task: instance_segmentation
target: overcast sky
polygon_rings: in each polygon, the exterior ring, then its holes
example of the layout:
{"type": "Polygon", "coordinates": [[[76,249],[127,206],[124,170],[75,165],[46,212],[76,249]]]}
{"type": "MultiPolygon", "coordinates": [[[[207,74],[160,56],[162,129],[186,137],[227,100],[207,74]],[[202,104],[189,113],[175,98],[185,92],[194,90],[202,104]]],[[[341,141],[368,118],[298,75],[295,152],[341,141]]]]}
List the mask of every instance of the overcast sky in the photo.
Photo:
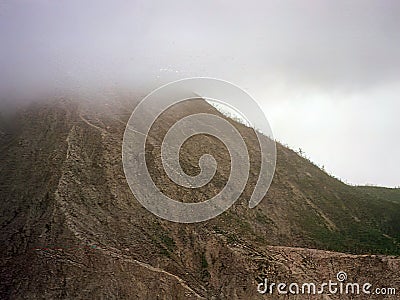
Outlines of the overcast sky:
{"type": "Polygon", "coordinates": [[[301,147],[310,158],[336,176],[355,184],[375,184],[387,186],[400,186],[400,154],[400,1],[335,1],[224,1],[218,0],[146,1],[38,1],[0,0],[0,102],[28,98],[48,92],[62,93],[66,90],[93,91],[128,89],[147,91],[151,88],[176,79],[192,76],[208,76],[228,80],[247,90],[259,103],[267,115],[276,138],[295,149],[301,147]]]}

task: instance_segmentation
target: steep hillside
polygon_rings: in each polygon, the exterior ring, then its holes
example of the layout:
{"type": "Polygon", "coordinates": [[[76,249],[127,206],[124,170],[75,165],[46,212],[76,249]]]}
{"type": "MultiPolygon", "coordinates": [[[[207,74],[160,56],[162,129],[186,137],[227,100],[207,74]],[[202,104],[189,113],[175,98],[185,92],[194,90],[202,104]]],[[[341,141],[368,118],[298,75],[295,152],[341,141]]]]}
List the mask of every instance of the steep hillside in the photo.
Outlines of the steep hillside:
{"type": "MultiPolygon", "coordinates": [[[[349,279],[370,282],[377,285],[399,287],[399,259],[375,254],[400,255],[400,201],[396,195],[377,188],[372,192],[368,189],[348,186],[333,178],[291,150],[279,145],[276,175],[267,196],[255,209],[248,209],[247,202],[257,177],[258,150],[252,130],[232,121],[245,138],[250,153],[252,170],[247,186],[239,201],[225,213],[212,220],[197,224],[177,224],[159,219],[142,207],[134,198],[126,182],[121,163],[122,138],[126,123],[133,107],[121,104],[90,106],[63,100],[53,103],[33,106],[16,117],[19,126],[1,144],[0,200],[1,298],[83,298],[191,299],[200,298],[229,299],[255,299],[262,296],[257,293],[257,284],[265,276],[272,280],[318,281],[334,279],[339,270],[349,271],[349,279]],[[329,250],[359,254],[353,255],[322,251],[329,250]]],[[[153,127],[146,149],[147,160],[153,179],[164,193],[187,201],[202,201],[217,193],[227,180],[229,165],[226,150],[221,143],[210,137],[195,137],[184,145],[181,155],[182,168],[190,174],[198,172],[198,157],[206,151],[214,156],[219,164],[215,178],[203,188],[186,190],[176,186],[167,177],[161,165],[159,143],[169,126],[180,117],[197,112],[219,113],[203,101],[199,100],[189,104],[171,108],[153,127]]]]}

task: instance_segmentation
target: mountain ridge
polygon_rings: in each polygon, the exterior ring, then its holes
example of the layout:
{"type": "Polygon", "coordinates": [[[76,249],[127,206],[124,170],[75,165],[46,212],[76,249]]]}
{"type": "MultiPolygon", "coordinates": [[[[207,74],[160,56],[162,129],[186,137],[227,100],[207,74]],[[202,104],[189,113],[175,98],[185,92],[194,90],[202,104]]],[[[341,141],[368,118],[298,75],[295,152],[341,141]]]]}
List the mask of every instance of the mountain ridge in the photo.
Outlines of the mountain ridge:
{"type": "MultiPolygon", "coordinates": [[[[240,199],[227,212],[208,222],[197,224],[177,224],[158,219],[141,206],[134,198],[126,183],[121,164],[121,147],[123,130],[130,113],[129,105],[95,108],[68,101],[36,106],[19,115],[20,126],[2,147],[1,198],[1,261],[2,296],[17,298],[39,298],[43,295],[54,298],[81,298],[105,296],[123,298],[157,298],[164,294],[166,298],[253,298],[260,297],[256,289],[259,277],[268,275],[274,279],[301,280],[335,277],[335,272],[344,267],[354,271],[355,279],[367,279],[380,269],[388,273],[376,283],[387,282],[397,286],[398,258],[375,254],[399,255],[398,235],[399,205],[396,201],[383,200],[386,195],[369,195],[369,191],[348,186],[325,173],[290,150],[278,144],[278,159],[276,175],[267,196],[255,209],[249,210],[245,201],[251,191],[251,182],[240,199]],[[352,252],[360,255],[333,253],[328,250],[352,252]],[[26,268],[24,260],[32,260],[32,267],[26,268]],[[369,271],[362,270],[365,262],[372,266],[369,271]],[[310,260],[315,267],[311,268],[302,260],[310,260]],[[161,290],[156,284],[163,282],[161,290]],[[176,295],[171,291],[177,287],[176,295]]],[[[158,185],[172,195],[180,195],[178,190],[165,182],[154,145],[165,130],[164,126],[184,115],[201,111],[219,114],[211,106],[197,102],[194,108],[189,106],[172,108],[153,129],[157,139],[149,141],[149,156],[154,162],[151,169],[158,185]]],[[[202,149],[188,145],[182,153],[193,153],[182,157],[183,168],[189,172],[196,172],[197,158],[202,149]]],[[[198,139],[194,144],[206,142],[223,165],[225,156],[215,141],[198,139]]],[[[252,146],[250,129],[234,123],[252,146]]],[[[216,191],[210,190],[188,195],[200,200],[216,191]]],[[[226,175],[223,168],[213,187],[218,188],[224,183],[226,175]]],[[[257,177],[257,170],[253,170],[250,181],[257,177]]]]}

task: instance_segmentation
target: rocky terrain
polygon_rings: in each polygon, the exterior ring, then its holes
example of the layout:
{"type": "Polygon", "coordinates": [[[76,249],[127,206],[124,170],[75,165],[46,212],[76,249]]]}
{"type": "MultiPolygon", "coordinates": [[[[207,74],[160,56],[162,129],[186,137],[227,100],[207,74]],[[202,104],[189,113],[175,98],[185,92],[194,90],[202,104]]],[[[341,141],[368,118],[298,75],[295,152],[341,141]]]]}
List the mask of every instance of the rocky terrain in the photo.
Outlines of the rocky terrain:
{"type": "MultiPolygon", "coordinates": [[[[255,209],[249,209],[247,203],[259,171],[257,149],[252,130],[231,120],[245,138],[250,153],[252,170],[246,189],[238,201],[226,212],[214,219],[199,224],[177,224],[157,218],[137,202],[126,183],[121,161],[122,138],[126,123],[134,106],[128,102],[92,105],[62,99],[50,103],[33,105],[15,115],[11,126],[0,127],[0,201],[0,298],[7,299],[275,299],[257,292],[257,286],[264,278],[276,282],[322,282],[335,279],[338,271],[345,271],[350,282],[368,282],[377,287],[395,287],[400,293],[400,190],[349,186],[329,175],[306,159],[282,145],[277,145],[277,169],[271,188],[262,202],[255,209]]],[[[209,184],[193,191],[180,188],[168,180],[160,162],[160,150],[157,145],[170,125],[182,116],[198,112],[219,113],[205,102],[198,100],[193,103],[171,108],[154,126],[146,148],[147,160],[153,179],[164,193],[182,200],[202,201],[217,193],[227,180],[229,165],[226,150],[221,143],[210,137],[195,137],[184,145],[181,155],[182,168],[190,175],[198,172],[198,157],[206,152],[212,154],[219,164],[216,176],[209,184]]],[[[293,299],[366,299],[366,296],[327,295],[283,297],[293,299]]],[[[381,299],[386,297],[371,294],[370,299],[381,299]]]]}

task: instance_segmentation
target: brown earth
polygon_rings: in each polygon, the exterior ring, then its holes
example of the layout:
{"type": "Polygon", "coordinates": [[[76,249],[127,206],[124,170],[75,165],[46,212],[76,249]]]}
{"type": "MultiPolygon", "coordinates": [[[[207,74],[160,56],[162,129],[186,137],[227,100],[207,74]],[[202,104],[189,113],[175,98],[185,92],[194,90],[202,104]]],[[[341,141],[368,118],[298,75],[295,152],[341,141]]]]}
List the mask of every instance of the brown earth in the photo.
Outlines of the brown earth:
{"type": "MultiPolygon", "coordinates": [[[[18,125],[1,136],[0,206],[1,243],[0,252],[0,298],[5,299],[165,299],[276,299],[257,293],[257,284],[265,278],[275,282],[323,282],[335,279],[339,270],[348,273],[348,282],[369,282],[376,287],[394,287],[399,290],[399,264],[400,208],[399,193],[396,189],[389,200],[384,193],[349,186],[334,178],[291,150],[279,144],[277,168],[273,183],[265,199],[255,209],[248,209],[247,203],[259,171],[257,167],[257,146],[251,129],[232,121],[246,139],[252,161],[252,170],[246,190],[234,206],[217,218],[198,224],[177,224],[157,218],[140,205],[133,196],[126,182],[121,163],[122,136],[133,106],[124,104],[90,106],[61,100],[54,103],[35,105],[17,115],[18,125]]],[[[181,165],[189,174],[198,172],[197,159],[206,149],[219,163],[216,177],[203,188],[192,191],[182,190],[169,181],[162,169],[157,145],[170,124],[184,115],[205,111],[218,114],[210,105],[200,101],[173,108],[155,124],[147,148],[148,162],[153,178],[161,190],[169,195],[193,201],[202,201],[217,193],[227,180],[229,165],[224,147],[217,141],[208,137],[194,138],[182,148],[181,165]]],[[[289,299],[347,299],[344,295],[300,296],[289,299]]],[[[381,299],[381,296],[373,295],[369,299],[381,299]]],[[[358,299],[367,299],[366,295],[359,295],[358,299]]]]}

